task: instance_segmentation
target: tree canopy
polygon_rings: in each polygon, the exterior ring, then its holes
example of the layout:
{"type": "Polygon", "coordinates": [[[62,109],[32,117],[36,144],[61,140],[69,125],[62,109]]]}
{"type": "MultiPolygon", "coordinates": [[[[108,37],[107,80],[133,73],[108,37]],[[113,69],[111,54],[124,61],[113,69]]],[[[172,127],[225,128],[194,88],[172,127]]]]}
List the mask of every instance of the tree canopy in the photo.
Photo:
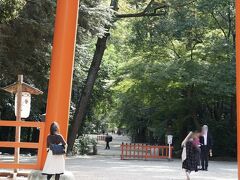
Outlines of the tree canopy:
{"type": "MultiPolygon", "coordinates": [[[[78,134],[98,132],[106,128],[110,129],[115,127],[125,129],[134,142],[157,144],[164,144],[166,134],[173,133],[176,150],[180,149],[180,143],[189,130],[199,129],[203,124],[208,124],[214,139],[214,150],[218,156],[236,156],[236,132],[235,49],[235,2],[231,0],[197,0],[193,1],[185,0],[170,0],[166,1],[150,0],[120,0],[110,1],[118,4],[113,11],[108,0],[83,0],[80,5],[78,30],[75,59],[75,64],[71,105],[70,123],[78,120],[74,115],[78,108],[78,104],[87,84],[87,79],[96,49],[97,40],[107,36],[107,44],[96,78],[93,90],[90,94],[86,114],[79,130],[78,134]]],[[[54,18],[56,2],[49,0],[12,0],[14,1],[0,0],[0,88],[15,81],[18,74],[24,74],[26,81],[44,91],[44,96],[34,98],[30,119],[40,119],[40,115],[45,113],[53,33],[54,18]]],[[[0,119],[13,119],[13,96],[0,91],[0,119]]],[[[0,139],[4,137],[0,133],[0,139]]]]}

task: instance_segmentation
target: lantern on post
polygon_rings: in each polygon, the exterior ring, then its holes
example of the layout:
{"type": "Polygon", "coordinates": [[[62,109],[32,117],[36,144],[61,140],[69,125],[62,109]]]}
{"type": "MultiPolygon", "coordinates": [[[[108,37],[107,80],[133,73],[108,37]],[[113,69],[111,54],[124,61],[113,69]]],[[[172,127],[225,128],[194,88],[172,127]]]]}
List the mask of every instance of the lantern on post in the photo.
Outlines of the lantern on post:
{"type": "MultiPolygon", "coordinates": [[[[15,111],[16,121],[21,121],[22,118],[26,118],[29,117],[30,113],[31,101],[31,94],[35,95],[39,95],[44,93],[43,92],[36,88],[28,84],[23,82],[23,75],[18,75],[18,81],[10,85],[3,88],[2,87],[3,90],[15,95],[15,111]]],[[[19,159],[20,149],[21,148],[15,147],[14,153],[14,157],[15,163],[19,163],[19,159]]],[[[21,131],[21,127],[16,127],[15,138],[15,142],[20,142],[21,131]]]]}

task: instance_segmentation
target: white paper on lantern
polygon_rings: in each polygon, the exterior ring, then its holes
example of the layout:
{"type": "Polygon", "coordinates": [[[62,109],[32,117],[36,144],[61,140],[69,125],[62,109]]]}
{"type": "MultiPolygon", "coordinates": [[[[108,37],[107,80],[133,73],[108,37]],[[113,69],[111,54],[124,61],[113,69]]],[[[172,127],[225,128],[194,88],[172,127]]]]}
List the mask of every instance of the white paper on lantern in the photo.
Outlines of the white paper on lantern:
{"type": "MultiPolygon", "coordinates": [[[[31,94],[27,92],[22,92],[22,101],[21,105],[22,103],[21,112],[21,118],[25,118],[29,117],[30,113],[31,103],[31,94]]],[[[17,93],[15,96],[15,116],[17,116],[17,93]]]]}
{"type": "Polygon", "coordinates": [[[168,144],[172,144],[173,135],[167,135],[168,143],[168,144]]]}

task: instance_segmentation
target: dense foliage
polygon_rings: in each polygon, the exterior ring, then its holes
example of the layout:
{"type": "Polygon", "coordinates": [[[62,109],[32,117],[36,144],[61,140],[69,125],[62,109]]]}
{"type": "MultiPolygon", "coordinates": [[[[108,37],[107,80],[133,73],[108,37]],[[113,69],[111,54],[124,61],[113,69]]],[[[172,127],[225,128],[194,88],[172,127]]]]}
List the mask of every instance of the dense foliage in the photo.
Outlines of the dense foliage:
{"type": "MultiPolygon", "coordinates": [[[[0,75],[0,88],[17,81],[17,74],[24,74],[24,81],[42,90],[45,95],[38,96],[34,96],[32,101],[31,116],[26,120],[41,120],[41,114],[45,114],[50,64],[52,43],[56,3],[56,1],[48,0],[33,0],[29,1],[23,0],[10,1],[6,0],[1,0],[0,18],[0,66],[1,70],[0,75]]],[[[97,37],[101,37],[105,32],[104,25],[110,21],[112,14],[107,6],[103,4],[98,0],[93,1],[83,0],[81,4],[79,13],[80,15],[77,39],[74,76],[71,109],[71,116],[74,111],[76,102],[79,97],[86,78],[87,72],[89,68],[94,48],[94,43],[97,37]]],[[[0,91],[0,119],[15,119],[14,112],[14,96],[3,91],[0,91]]],[[[94,92],[100,101],[105,95],[103,78],[109,75],[107,71],[104,67],[96,84],[96,89],[94,92]]],[[[0,139],[5,140],[14,138],[13,128],[1,128],[0,133],[0,139]]],[[[38,134],[33,128],[30,132],[23,130],[23,137],[29,141],[36,141],[38,134]]],[[[93,106],[95,101],[93,98],[93,106]]]]}
{"type": "Polygon", "coordinates": [[[112,86],[114,105],[115,108],[110,111],[110,119],[115,120],[121,125],[125,126],[132,137],[134,141],[140,142],[157,143],[163,144],[167,133],[173,133],[176,149],[178,149],[181,141],[189,130],[195,130],[200,128],[204,124],[208,124],[213,135],[214,139],[214,150],[217,155],[229,155],[234,156],[236,152],[236,121],[235,88],[235,28],[234,21],[235,17],[234,6],[234,2],[228,0],[224,1],[220,0],[210,1],[200,0],[189,3],[186,1],[169,1],[172,7],[168,11],[167,15],[160,17],[147,17],[121,21],[116,25],[116,29],[112,33],[113,35],[108,53],[114,54],[114,59],[118,60],[112,86]]]}
{"type": "MultiPolygon", "coordinates": [[[[184,0],[167,0],[168,7],[163,15],[120,19],[116,15],[114,19],[115,23],[111,28],[108,43],[94,89],[84,123],[79,130],[79,134],[100,132],[104,129],[117,127],[125,129],[135,142],[158,144],[164,144],[166,134],[170,133],[174,135],[174,145],[178,150],[181,141],[189,130],[199,129],[203,124],[208,124],[214,139],[214,154],[220,156],[236,156],[236,148],[235,55],[235,5],[233,0],[198,0],[194,1],[184,0]]],[[[40,120],[40,115],[45,113],[53,32],[54,16],[56,2],[51,0],[0,0],[0,88],[15,81],[18,74],[24,74],[25,81],[44,91],[44,95],[33,98],[31,115],[29,119],[40,120]]],[[[112,12],[109,6],[110,2],[102,0],[81,0],[80,15],[76,49],[75,66],[72,95],[70,120],[72,120],[79,98],[84,87],[95,48],[95,44],[98,37],[102,37],[106,32],[106,26],[112,22],[112,12]]],[[[150,1],[144,0],[119,0],[118,10],[119,14],[132,14],[142,12],[150,1]]],[[[13,108],[13,96],[2,91],[0,91],[0,119],[14,119],[13,108]]],[[[2,128],[0,132],[0,139],[13,139],[13,131],[8,128],[2,128]]],[[[31,132],[25,131],[24,137],[28,140],[33,141],[37,138],[30,136],[31,132]]]]}
{"type": "Polygon", "coordinates": [[[76,139],[72,153],[74,155],[96,155],[97,153],[97,141],[94,139],[88,136],[82,136],[77,139],[76,139]]]}

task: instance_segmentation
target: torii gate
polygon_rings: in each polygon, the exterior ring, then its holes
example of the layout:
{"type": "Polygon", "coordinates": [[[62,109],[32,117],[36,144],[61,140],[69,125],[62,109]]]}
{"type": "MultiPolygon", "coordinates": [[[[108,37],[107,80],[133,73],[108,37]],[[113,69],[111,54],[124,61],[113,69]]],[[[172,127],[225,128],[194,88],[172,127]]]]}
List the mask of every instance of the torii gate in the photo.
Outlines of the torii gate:
{"type": "MultiPolygon", "coordinates": [[[[46,121],[44,138],[47,137],[50,125],[53,121],[57,121],[59,124],[64,138],[68,138],[67,137],[69,110],[71,91],[72,78],[74,58],[77,25],[78,15],[79,0],[58,0],[57,5],[57,9],[55,27],[53,48],[50,79],[48,96],[47,107],[46,121]]],[[[238,130],[237,137],[238,147],[237,145],[238,159],[238,179],[240,180],[240,13],[240,0],[236,0],[236,67],[236,76],[237,104],[237,128],[238,130]]],[[[43,145],[43,157],[41,162],[41,167],[43,167],[45,161],[46,155],[45,147],[43,145]]]]}
{"type": "MultiPolygon", "coordinates": [[[[79,0],[58,0],[57,7],[56,19],[54,37],[53,51],[52,56],[51,71],[49,87],[47,106],[45,133],[44,138],[48,137],[47,136],[50,125],[53,121],[57,121],[65,138],[67,137],[68,123],[69,110],[72,78],[74,58],[75,47],[76,33],[78,14],[79,0]]],[[[236,82],[237,104],[237,138],[238,146],[237,144],[238,168],[238,179],[240,180],[240,13],[240,0],[236,0],[236,82]]],[[[42,167],[43,167],[45,161],[46,155],[45,146],[43,150],[42,167]]]]}
{"type": "MultiPolygon", "coordinates": [[[[45,140],[49,132],[50,124],[54,121],[59,123],[61,134],[67,139],[68,124],[71,90],[73,69],[75,48],[76,35],[78,15],[79,4],[79,0],[57,0],[57,7],[55,25],[54,37],[52,55],[51,69],[49,87],[48,91],[47,112],[46,117],[45,128],[43,137],[45,140]]],[[[240,14],[239,16],[240,8],[240,0],[236,0],[236,8],[237,12],[236,25],[237,32],[236,37],[236,54],[237,62],[236,67],[237,77],[236,81],[237,93],[237,111],[238,115],[237,119],[238,139],[238,167],[240,170],[240,14]]],[[[40,167],[43,168],[46,157],[46,145],[43,145],[42,152],[42,157],[40,160],[40,167]]],[[[240,179],[240,171],[238,171],[238,179],[240,179]]]]}
{"type": "Polygon", "coordinates": [[[45,123],[41,122],[11,121],[0,121],[0,126],[10,126],[15,127],[19,129],[22,127],[36,127],[40,129],[39,141],[38,143],[20,142],[21,141],[13,142],[0,142],[2,147],[12,147],[16,149],[23,148],[33,148],[38,150],[38,157],[36,163],[22,164],[18,162],[10,163],[5,163],[0,161],[0,168],[7,169],[43,169],[47,154],[46,149],[46,140],[50,129],[50,125],[55,121],[59,124],[61,133],[66,140],[67,138],[70,103],[71,95],[73,70],[75,50],[76,38],[78,22],[79,0],[57,0],[57,6],[55,22],[54,38],[53,43],[50,77],[48,92],[47,108],[46,113],[46,119],[45,123]]]}

